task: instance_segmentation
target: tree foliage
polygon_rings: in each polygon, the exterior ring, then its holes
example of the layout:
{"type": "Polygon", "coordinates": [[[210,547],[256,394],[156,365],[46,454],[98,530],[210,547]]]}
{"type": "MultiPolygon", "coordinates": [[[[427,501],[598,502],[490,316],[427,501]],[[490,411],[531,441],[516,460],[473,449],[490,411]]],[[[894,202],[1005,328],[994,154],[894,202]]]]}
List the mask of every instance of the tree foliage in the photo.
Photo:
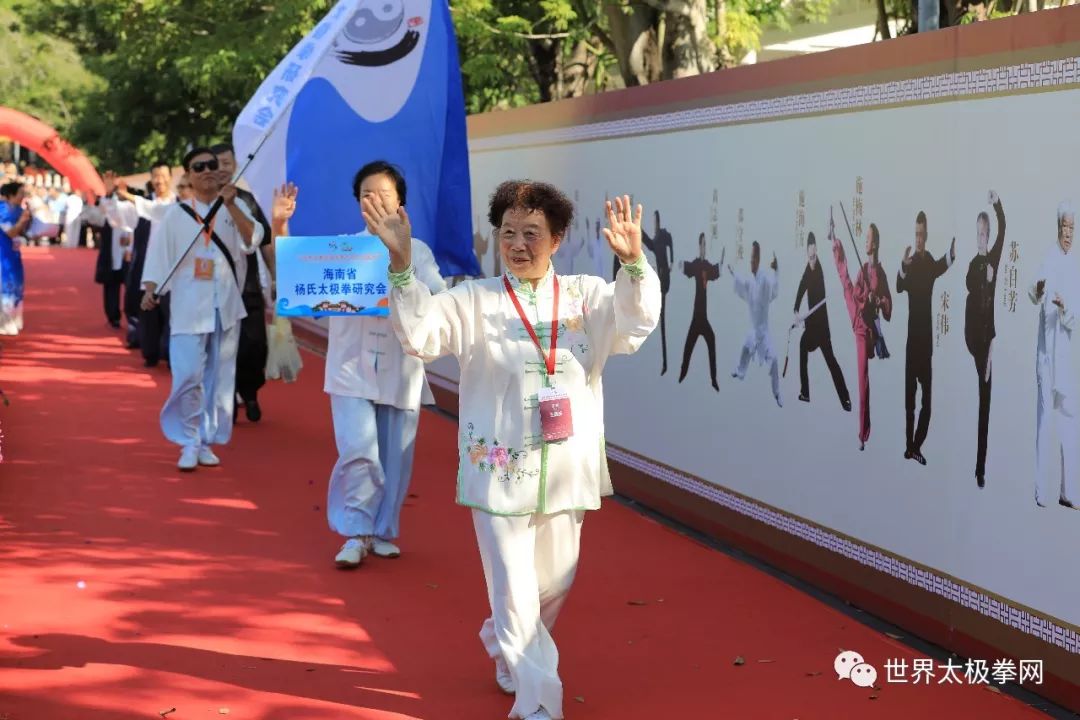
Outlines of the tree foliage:
{"type": "Polygon", "coordinates": [[[764,27],[826,19],[836,0],[538,0],[449,0],[459,38],[469,111],[475,112],[545,101],[698,74],[733,65],[759,46],[759,38],[764,27]]]}
{"type": "Polygon", "coordinates": [[[72,44],[42,33],[31,32],[7,2],[0,2],[0,31],[4,38],[0,52],[0,102],[37,118],[53,127],[65,137],[70,137],[77,120],[85,114],[86,102],[89,95],[102,89],[102,81],[83,67],[76,49],[72,44]]]}
{"type": "MultiPolygon", "coordinates": [[[[143,169],[158,157],[175,162],[190,144],[228,139],[234,119],[266,75],[335,3],[329,0],[0,0],[0,27],[7,29],[0,61],[0,95],[6,104],[30,112],[56,127],[103,165],[124,172],[143,169]]],[[[449,0],[458,39],[468,112],[474,113],[547,101],[707,72],[734,65],[758,47],[763,29],[827,20],[836,0],[449,0]]],[[[1041,8],[1046,0],[942,0],[942,26],[1041,8]]],[[[889,38],[889,19],[897,23],[902,33],[914,32],[918,0],[878,0],[880,37],[889,38]]]]}
{"type": "Polygon", "coordinates": [[[201,2],[186,0],[143,0],[119,3],[106,0],[35,0],[17,8],[31,28],[69,38],[81,54],[88,69],[105,80],[105,87],[91,94],[73,129],[73,139],[89,148],[104,165],[127,171],[142,168],[161,155],[175,161],[190,144],[230,138],[232,122],[265,76],[300,38],[307,34],[332,4],[329,0],[240,0],[201,2]]]}

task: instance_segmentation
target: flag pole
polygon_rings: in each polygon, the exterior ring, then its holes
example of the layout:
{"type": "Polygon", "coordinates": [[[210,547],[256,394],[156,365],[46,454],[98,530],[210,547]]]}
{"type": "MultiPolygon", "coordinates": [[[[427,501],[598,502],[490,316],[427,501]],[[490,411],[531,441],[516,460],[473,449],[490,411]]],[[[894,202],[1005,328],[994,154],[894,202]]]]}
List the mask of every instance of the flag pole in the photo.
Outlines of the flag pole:
{"type": "MultiPolygon", "coordinates": [[[[203,221],[203,226],[195,235],[179,259],[175,262],[164,280],[155,289],[153,296],[155,300],[159,299],[163,290],[181,264],[203,233],[210,231],[210,224],[223,203],[222,198],[218,195],[207,216],[203,221]]],[[[299,93],[295,93],[273,120],[264,132],[260,141],[256,146],[247,156],[245,164],[233,178],[231,184],[235,184],[244,174],[272,133],[278,123],[295,101],[299,93]]],[[[341,0],[326,14],[321,22],[316,24],[316,28],[333,15],[335,20],[339,22],[335,30],[340,32],[340,24],[339,17],[356,4],[347,0],[341,0]],[[344,6],[340,11],[337,6],[344,6]]],[[[320,54],[308,67],[314,68],[334,46],[334,42],[326,42],[320,54]]],[[[292,51],[286,54],[286,59],[292,51]]]]}
{"type": "MultiPolygon", "coordinates": [[[[160,297],[163,290],[202,234],[210,232],[211,224],[216,214],[220,209],[223,203],[223,198],[219,195],[215,200],[209,212],[204,220],[202,229],[196,233],[184,252],[176,261],[160,285],[155,288],[154,297],[156,301],[160,297]]],[[[236,184],[244,174],[259,151],[268,139],[278,120],[285,113],[281,113],[271,126],[253,151],[247,155],[247,159],[244,165],[231,180],[231,184],[236,184]]]]}

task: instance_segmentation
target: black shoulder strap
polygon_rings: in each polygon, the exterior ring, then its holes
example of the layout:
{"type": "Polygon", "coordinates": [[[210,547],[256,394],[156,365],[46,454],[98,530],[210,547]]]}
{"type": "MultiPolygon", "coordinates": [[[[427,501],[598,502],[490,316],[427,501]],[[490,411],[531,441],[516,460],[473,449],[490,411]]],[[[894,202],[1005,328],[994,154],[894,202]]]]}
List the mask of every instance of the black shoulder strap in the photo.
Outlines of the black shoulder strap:
{"type": "MultiPolygon", "coordinates": [[[[240,283],[237,274],[235,263],[233,258],[226,246],[215,231],[211,231],[211,236],[212,240],[218,248],[224,255],[229,265],[235,280],[240,283]]],[[[193,208],[186,203],[180,202],[180,207],[193,219],[200,222],[193,208]]],[[[204,223],[202,228],[207,229],[204,223]]]]}

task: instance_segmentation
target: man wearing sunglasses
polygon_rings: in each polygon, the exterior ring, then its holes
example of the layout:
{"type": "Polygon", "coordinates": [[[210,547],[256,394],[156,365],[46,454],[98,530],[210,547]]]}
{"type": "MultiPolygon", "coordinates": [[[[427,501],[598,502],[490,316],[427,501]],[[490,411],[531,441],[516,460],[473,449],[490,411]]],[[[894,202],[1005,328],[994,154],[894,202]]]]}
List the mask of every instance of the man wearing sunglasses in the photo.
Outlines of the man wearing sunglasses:
{"type": "Polygon", "coordinates": [[[178,468],[185,472],[195,470],[198,465],[215,466],[221,463],[209,445],[227,443],[231,436],[237,348],[241,321],[246,316],[240,291],[247,271],[247,255],[253,254],[263,239],[263,232],[231,183],[222,187],[219,178],[220,163],[209,148],[195,148],[185,156],[183,164],[194,193],[192,200],[169,206],[149,245],[143,276],[143,309],[155,307],[159,290],[170,294],[170,367],[173,379],[171,392],[161,412],[161,427],[166,438],[182,447],[178,468]],[[218,214],[208,219],[212,205],[220,195],[223,204],[218,214]],[[169,273],[174,263],[178,266],[170,278],[169,273]]]}

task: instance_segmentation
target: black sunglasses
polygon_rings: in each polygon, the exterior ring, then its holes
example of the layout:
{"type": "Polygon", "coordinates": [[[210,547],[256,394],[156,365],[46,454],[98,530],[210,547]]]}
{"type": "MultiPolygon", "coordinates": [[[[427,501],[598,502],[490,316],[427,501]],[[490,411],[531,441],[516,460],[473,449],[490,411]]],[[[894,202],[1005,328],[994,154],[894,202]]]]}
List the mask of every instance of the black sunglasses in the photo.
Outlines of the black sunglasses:
{"type": "Polygon", "coordinates": [[[219,168],[219,161],[213,158],[212,160],[195,162],[191,164],[190,169],[196,173],[201,173],[205,171],[217,171],[219,168]]]}

